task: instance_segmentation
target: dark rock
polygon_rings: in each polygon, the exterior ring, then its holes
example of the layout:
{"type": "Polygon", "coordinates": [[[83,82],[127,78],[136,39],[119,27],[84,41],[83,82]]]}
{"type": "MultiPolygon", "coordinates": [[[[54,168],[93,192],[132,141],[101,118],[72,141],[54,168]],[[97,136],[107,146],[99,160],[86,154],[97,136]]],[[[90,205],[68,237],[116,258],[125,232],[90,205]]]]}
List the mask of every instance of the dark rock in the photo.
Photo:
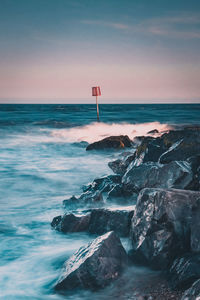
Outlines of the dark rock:
{"type": "Polygon", "coordinates": [[[104,203],[102,193],[98,191],[92,192],[94,191],[88,191],[84,193],[79,197],[78,198],[74,196],[70,198],[63,201],[63,204],[65,208],[72,210],[79,208],[92,207],[97,207],[103,204],[104,203]]]}
{"type": "Polygon", "coordinates": [[[156,129],[152,130],[146,133],[148,134],[152,134],[153,135],[158,133],[160,132],[156,129]]]}
{"type": "Polygon", "coordinates": [[[87,215],[81,216],[76,216],[70,213],[70,214],[66,213],[63,217],[59,216],[54,218],[51,224],[52,227],[57,230],[65,233],[70,232],[77,232],[86,231],[93,234],[103,234],[109,231],[113,231],[120,236],[128,236],[130,229],[131,218],[132,218],[134,211],[134,206],[122,209],[124,210],[114,209],[92,209],[87,215]]]}
{"type": "Polygon", "coordinates": [[[195,281],[191,287],[189,289],[185,291],[181,299],[182,300],[199,300],[200,298],[200,278],[199,280],[195,281]]]}
{"type": "Polygon", "coordinates": [[[89,223],[90,221],[90,216],[89,214],[85,216],[76,216],[73,214],[65,214],[63,217],[59,216],[54,218],[51,224],[51,226],[55,228],[57,230],[65,233],[70,232],[79,232],[88,230],[89,223]]]}
{"type": "Polygon", "coordinates": [[[115,186],[115,184],[121,183],[121,176],[119,175],[108,175],[110,176],[106,176],[99,178],[97,178],[91,183],[86,186],[83,187],[84,192],[91,191],[95,192],[96,191],[107,192],[112,189],[113,186],[115,186]]]}
{"type": "Polygon", "coordinates": [[[144,188],[148,187],[149,188],[157,187],[164,188],[172,188],[185,189],[192,182],[193,176],[190,164],[186,162],[182,161],[175,161],[164,165],[154,162],[148,162],[136,167],[129,168],[125,174],[122,179],[122,183],[125,191],[129,192],[133,192],[137,193],[144,188]]]}
{"type": "Polygon", "coordinates": [[[190,255],[192,254],[188,254],[184,256],[175,260],[171,268],[170,269],[170,275],[169,273],[171,283],[174,288],[182,289],[184,290],[190,287],[194,282],[200,278],[200,254],[190,255]]]}
{"type": "Polygon", "coordinates": [[[94,290],[101,288],[109,284],[114,280],[118,278],[127,263],[127,255],[119,239],[114,232],[109,232],[104,235],[97,238],[85,247],[81,247],[70,259],[65,262],[63,272],[59,279],[54,286],[57,291],[65,291],[74,289],[78,288],[82,288],[94,290]]]}
{"type": "Polygon", "coordinates": [[[163,142],[162,138],[158,137],[159,138],[154,138],[149,136],[145,136],[147,137],[144,137],[141,143],[142,144],[139,144],[136,150],[135,161],[131,164],[137,166],[143,163],[151,161],[153,162],[157,162],[159,158],[168,148],[163,142]]]}
{"type": "Polygon", "coordinates": [[[126,210],[125,207],[123,210],[99,209],[95,209],[91,211],[90,221],[89,226],[89,232],[95,234],[104,234],[105,232],[112,231],[112,230],[120,236],[127,236],[129,235],[131,219],[133,215],[134,211],[132,206],[130,210],[130,208],[126,210]]]}
{"type": "Polygon", "coordinates": [[[199,233],[199,220],[195,216],[197,211],[199,211],[200,201],[200,192],[170,189],[160,189],[145,189],[141,191],[138,197],[137,203],[134,215],[132,219],[131,232],[131,236],[133,249],[130,254],[134,260],[140,260],[143,264],[148,264],[157,269],[162,269],[167,268],[174,259],[184,253],[191,251],[199,251],[200,236],[199,233]]]}
{"type": "Polygon", "coordinates": [[[131,162],[135,159],[135,153],[132,153],[132,154],[127,157],[126,157],[122,159],[118,159],[114,161],[108,163],[108,165],[112,170],[113,172],[117,174],[124,175],[127,169],[127,168],[131,162]]]}
{"type": "Polygon", "coordinates": [[[200,130],[186,130],[182,132],[182,138],[178,139],[175,143],[174,142],[166,152],[162,154],[159,160],[160,163],[168,163],[175,160],[185,160],[190,157],[196,155],[200,154],[200,130]]]}
{"type": "Polygon", "coordinates": [[[131,147],[132,146],[132,142],[127,135],[123,135],[119,136],[112,136],[105,138],[101,140],[88,145],[86,149],[87,151],[90,150],[97,150],[110,149],[108,148],[115,149],[122,149],[127,147],[131,147]]]}
{"type": "Polygon", "coordinates": [[[136,198],[137,198],[137,194],[132,192],[132,191],[130,192],[124,189],[124,186],[121,184],[117,184],[119,185],[116,185],[108,192],[107,201],[112,201],[123,204],[133,203],[136,198]]]}
{"type": "Polygon", "coordinates": [[[188,189],[199,191],[200,189],[200,155],[196,155],[198,156],[193,156],[187,159],[187,161],[191,166],[193,173],[193,179],[189,186],[188,185],[188,189]]]}

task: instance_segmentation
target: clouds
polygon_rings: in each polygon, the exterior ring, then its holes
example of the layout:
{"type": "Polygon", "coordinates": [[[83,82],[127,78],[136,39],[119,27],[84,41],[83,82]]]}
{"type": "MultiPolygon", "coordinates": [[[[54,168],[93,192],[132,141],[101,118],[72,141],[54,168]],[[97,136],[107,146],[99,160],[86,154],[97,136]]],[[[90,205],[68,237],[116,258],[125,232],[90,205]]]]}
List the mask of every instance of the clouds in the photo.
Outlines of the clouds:
{"type": "Polygon", "coordinates": [[[134,18],[128,23],[108,22],[104,20],[81,20],[81,23],[84,24],[94,26],[101,26],[111,28],[117,30],[126,32],[130,34],[137,34],[157,36],[170,38],[187,39],[200,39],[200,14],[192,14],[182,13],[178,15],[172,15],[161,18],[154,18],[146,19],[142,21],[141,20],[136,22],[134,18]]]}

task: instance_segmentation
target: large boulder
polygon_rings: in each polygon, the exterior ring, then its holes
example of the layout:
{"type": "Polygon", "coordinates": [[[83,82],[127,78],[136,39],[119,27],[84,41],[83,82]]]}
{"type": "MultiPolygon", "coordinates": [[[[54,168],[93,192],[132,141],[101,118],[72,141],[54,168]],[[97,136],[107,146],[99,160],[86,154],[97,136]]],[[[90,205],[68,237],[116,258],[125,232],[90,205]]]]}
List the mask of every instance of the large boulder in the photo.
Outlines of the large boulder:
{"type": "Polygon", "coordinates": [[[131,208],[118,210],[114,209],[96,209],[92,210],[90,218],[90,221],[88,230],[90,233],[97,234],[103,234],[108,231],[112,231],[112,230],[120,236],[128,236],[130,231],[131,218],[132,218],[134,211],[132,206],[131,208]]]}
{"type": "Polygon", "coordinates": [[[185,189],[192,182],[193,176],[191,167],[189,163],[182,161],[173,161],[168,164],[162,165],[158,163],[154,162],[148,162],[128,169],[122,179],[122,183],[125,191],[133,192],[137,193],[144,188],[151,188],[155,187],[166,188],[172,188],[185,189]]]}
{"type": "Polygon", "coordinates": [[[131,230],[132,250],[130,254],[134,260],[138,260],[142,263],[151,265],[154,269],[163,269],[168,268],[175,258],[188,251],[199,252],[200,237],[199,232],[200,231],[199,220],[196,213],[200,208],[200,192],[171,189],[154,189],[146,188],[141,191],[138,197],[135,212],[132,219],[131,230]]]}
{"type": "Polygon", "coordinates": [[[94,290],[101,288],[109,284],[114,280],[118,278],[127,263],[127,255],[121,243],[119,238],[111,231],[102,236],[98,237],[86,246],[81,248],[70,258],[65,262],[62,274],[54,286],[57,291],[63,291],[72,290],[76,288],[82,288],[94,290]]]}
{"type": "Polygon", "coordinates": [[[113,149],[119,149],[128,148],[132,146],[132,142],[127,135],[121,135],[119,136],[112,136],[105,138],[101,140],[88,145],[86,149],[87,151],[90,150],[96,150],[113,149]]]}
{"type": "Polygon", "coordinates": [[[199,280],[195,281],[191,287],[189,289],[185,291],[181,299],[182,300],[199,300],[200,298],[200,278],[199,280]]]}
{"type": "Polygon", "coordinates": [[[63,216],[58,216],[53,219],[51,223],[52,227],[57,230],[65,233],[70,232],[75,232],[86,231],[93,234],[97,234],[101,235],[109,231],[113,231],[120,236],[128,236],[130,231],[131,219],[133,215],[135,206],[125,208],[121,209],[93,209],[85,215],[81,216],[77,216],[71,213],[67,213],[63,216]]]}
{"type": "Polygon", "coordinates": [[[160,156],[159,161],[161,163],[168,163],[175,160],[185,160],[190,157],[196,155],[200,154],[200,128],[195,129],[191,130],[187,130],[181,131],[182,135],[182,137],[178,139],[175,143],[173,143],[167,151],[160,156]]]}
{"type": "Polygon", "coordinates": [[[176,288],[184,290],[190,287],[194,282],[200,278],[200,254],[190,255],[192,254],[188,254],[184,256],[175,260],[171,268],[170,269],[169,277],[173,287],[176,288]]]}
{"type": "Polygon", "coordinates": [[[71,213],[68,214],[68,213],[63,216],[58,216],[53,219],[51,223],[51,226],[55,228],[57,230],[65,233],[70,232],[79,232],[88,230],[88,228],[90,220],[90,215],[88,214],[84,216],[77,216],[71,213]]]}

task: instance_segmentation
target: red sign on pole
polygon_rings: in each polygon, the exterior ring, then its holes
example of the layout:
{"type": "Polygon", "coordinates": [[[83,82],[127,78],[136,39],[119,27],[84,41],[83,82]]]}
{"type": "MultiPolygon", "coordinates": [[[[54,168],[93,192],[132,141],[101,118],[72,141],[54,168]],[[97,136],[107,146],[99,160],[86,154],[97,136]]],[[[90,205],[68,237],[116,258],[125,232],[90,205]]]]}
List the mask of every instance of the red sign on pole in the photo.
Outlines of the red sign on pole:
{"type": "Polygon", "coordinates": [[[95,87],[92,87],[92,96],[101,96],[101,91],[99,86],[95,87]]]}

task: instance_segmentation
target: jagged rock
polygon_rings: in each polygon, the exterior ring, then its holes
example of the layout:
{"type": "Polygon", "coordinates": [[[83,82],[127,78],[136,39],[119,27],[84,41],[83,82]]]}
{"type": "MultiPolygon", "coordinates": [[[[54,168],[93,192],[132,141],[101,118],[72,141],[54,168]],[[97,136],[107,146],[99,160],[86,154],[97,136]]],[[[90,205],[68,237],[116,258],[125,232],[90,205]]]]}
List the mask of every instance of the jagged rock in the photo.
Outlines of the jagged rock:
{"type": "Polygon", "coordinates": [[[146,133],[149,134],[153,134],[151,135],[157,134],[160,132],[156,129],[155,129],[153,130],[152,130],[146,133]]]}
{"type": "Polygon", "coordinates": [[[61,216],[55,217],[52,222],[51,225],[53,227],[57,230],[65,233],[70,232],[79,232],[88,230],[89,223],[90,221],[90,214],[83,216],[75,216],[75,215],[71,213],[69,215],[68,213],[63,216],[63,217],[61,216]]]}
{"type": "Polygon", "coordinates": [[[98,190],[99,191],[103,192],[107,192],[112,189],[115,185],[121,183],[121,176],[119,175],[108,175],[110,176],[106,176],[99,178],[97,178],[91,183],[86,186],[83,187],[83,191],[85,192],[90,191],[94,192],[98,190]]]}
{"type": "Polygon", "coordinates": [[[118,159],[114,161],[109,162],[108,165],[114,173],[122,175],[124,175],[127,169],[127,168],[131,162],[135,159],[135,153],[132,153],[132,154],[127,157],[126,157],[122,159],[118,159]]]}
{"type": "Polygon", "coordinates": [[[51,224],[56,230],[66,233],[67,232],[75,232],[86,231],[93,234],[103,234],[109,231],[113,231],[120,236],[128,236],[130,229],[131,218],[132,218],[134,211],[134,206],[129,207],[121,209],[93,209],[86,215],[80,216],[76,216],[73,214],[67,213],[63,216],[59,216],[54,218],[51,224]]]}
{"type": "Polygon", "coordinates": [[[97,238],[90,243],[86,247],[82,247],[70,258],[65,262],[62,274],[54,286],[57,291],[64,291],[71,290],[77,288],[82,288],[94,290],[101,288],[109,284],[114,280],[118,278],[127,263],[127,255],[119,239],[114,232],[109,232],[104,235],[97,238]]]}
{"type": "Polygon", "coordinates": [[[194,282],[200,278],[200,254],[190,255],[192,254],[188,254],[183,257],[179,258],[176,259],[170,269],[170,273],[169,274],[171,283],[174,288],[182,289],[184,290],[190,287],[194,282]]]}
{"type": "Polygon", "coordinates": [[[136,167],[129,168],[123,177],[122,182],[124,190],[128,192],[133,192],[137,193],[144,188],[151,188],[155,187],[166,188],[176,188],[185,189],[192,182],[193,176],[191,167],[189,163],[182,161],[173,161],[168,164],[162,165],[158,163],[154,162],[148,162],[136,167]]]}
{"type": "Polygon", "coordinates": [[[132,146],[132,142],[127,135],[122,135],[118,136],[112,136],[105,138],[101,140],[88,145],[86,149],[87,151],[90,150],[97,150],[110,149],[108,148],[115,149],[122,149],[128,147],[128,148],[132,146]]]}
{"type": "Polygon", "coordinates": [[[107,201],[112,201],[123,204],[133,203],[133,201],[135,201],[137,197],[137,194],[129,191],[125,190],[122,184],[117,184],[119,185],[116,185],[108,192],[107,201]]]}
{"type": "Polygon", "coordinates": [[[90,221],[88,230],[90,233],[97,234],[102,234],[108,231],[112,230],[120,236],[128,236],[130,231],[130,227],[131,219],[133,215],[134,211],[132,206],[131,208],[121,210],[101,209],[95,209],[91,211],[90,221]]]}
{"type": "Polygon", "coordinates": [[[169,163],[170,161],[179,160],[185,160],[191,156],[198,155],[200,152],[200,128],[196,129],[198,130],[187,130],[181,131],[182,137],[178,139],[175,143],[173,143],[167,151],[160,156],[159,162],[162,163],[169,163]]]}
{"type": "Polygon", "coordinates": [[[147,188],[142,190],[139,194],[134,215],[132,219],[131,230],[131,237],[133,249],[130,254],[134,260],[140,260],[141,263],[148,264],[157,269],[162,269],[167,268],[172,261],[183,253],[190,251],[196,252],[199,251],[200,237],[199,233],[200,229],[196,211],[199,211],[200,203],[200,192],[171,189],[151,189],[147,188]]]}
{"type": "Polygon", "coordinates": [[[189,289],[185,291],[181,299],[182,300],[199,300],[200,298],[200,278],[199,280],[195,281],[191,287],[189,289]]]}
{"type": "Polygon", "coordinates": [[[199,191],[200,189],[200,155],[196,155],[198,156],[193,156],[187,159],[187,161],[191,166],[193,174],[193,179],[188,188],[189,189],[199,191]]]}
{"type": "Polygon", "coordinates": [[[68,209],[73,210],[78,208],[93,207],[97,207],[103,204],[104,202],[102,193],[99,191],[94,191],[96,192],[90,191],[88,191],[84,193],[79,197],[72,196],[71,198],[64,200],[63,201],[63,206],[68,209]]]}

